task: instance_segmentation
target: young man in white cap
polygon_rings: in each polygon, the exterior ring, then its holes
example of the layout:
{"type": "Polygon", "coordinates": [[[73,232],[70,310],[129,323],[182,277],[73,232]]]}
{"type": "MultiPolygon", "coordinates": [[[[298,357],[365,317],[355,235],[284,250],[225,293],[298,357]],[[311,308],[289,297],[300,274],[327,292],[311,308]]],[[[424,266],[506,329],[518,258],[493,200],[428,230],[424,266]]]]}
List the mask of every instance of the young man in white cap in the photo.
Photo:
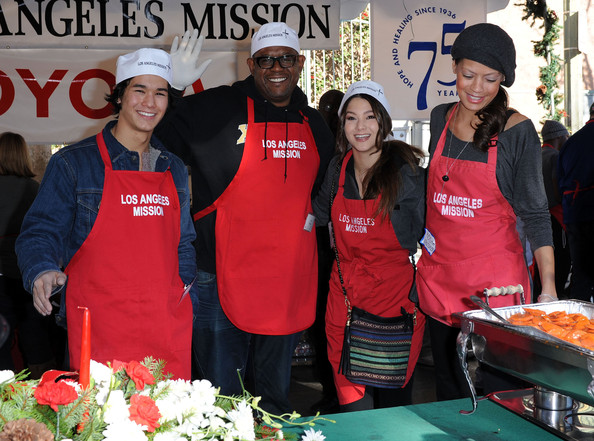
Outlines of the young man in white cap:
{"type": "MultiPolygon", "coordinates": [[[[333,151],[333,137],[320,114],[308,105],[306,96],[297,86],[304,61],[296,32],[284,23],[266,23],[252,36],[251,57],[246,60],[251,73],[245,80],[185,97],[177,102],[157,130],[158,136],[192,168],[198,272],[194,329],[194,347],[200,372],[225,394],[242,393],[238,372],[246,374],[248,357],[252,362],[253,393],[262,397],[262,408],[275,414],[292,410],[288,399],[292,356],[301,332],[314,323],[317,285],[316,234],[310,199],[317,191],[333,151]]],[[[197,36],[196,31],[191,39],[187,32],[178,49],[176,40],[173,45],[174,77],[193,70],[196,62],[176,64],[184,52],[192,53],[197,36]]],[[[173,83],[181,89],[192,83],[190,79],[173,83]]]]}
{"type": "Polygon", "coordinates": [[[37,197],[24,220],[16,249],[26,289],[33,294],[34,305],[41,314],[48,315],[52,309],[50,296],[62,289],[60,316],[66,315],[67,321],[70,369],[79,369],[83,312],[80,308],[88,308],[92,318],[91,335],[91,359],[101,362],[141,360],[148,356],[167,361],[166,369],[176,378],[190,379],[191,375],[192,306],[189,296],[184,296],[184,283],[190,284],[195,275],[195,253],[192,243],[196,235],[191,221],[187,169],[180,159],[168,152],[152,133],[169,106],[169,93],[172,75],[170,55],[166,51],[144,48],[117,58],[116,86],[106,100],[112,104],[117,119],[108,123],[99,134],[62,149],[51,157],[37,197]]]}

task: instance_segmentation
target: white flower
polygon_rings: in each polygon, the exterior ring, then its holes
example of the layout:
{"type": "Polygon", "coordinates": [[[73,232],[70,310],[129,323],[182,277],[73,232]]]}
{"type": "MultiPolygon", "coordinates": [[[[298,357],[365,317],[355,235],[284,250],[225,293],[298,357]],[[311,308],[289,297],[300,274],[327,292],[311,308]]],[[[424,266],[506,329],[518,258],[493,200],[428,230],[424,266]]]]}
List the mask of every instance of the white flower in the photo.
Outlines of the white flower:
{"type": "Polygon", "coordinates": [[[123,421],[128,420],[129,416],[129,410],[122,390],[112,390],[106,403],[105,404],[103,409],[104,413],[104,421],[108,424],[114,424],[123,421]]]}
{"type": "Polygon", "coordinates": [[[11,370],[0,370],[0,384],[12,382],[14,380],[15,376],[14,372],[11,370]]]}
{"type": "Polygon", "coordinates": [[[101,387],[109,384],[111,379],[112,373],[112,369],[105,365],[101,363],[91,360],[90,363],[90,374],[91,378],[95,381],[96,386],[101,387]]]}
{"type": "Polygon", "coordinates": [[[172,431],[167,431],[169,432],[164,432],[158,433],[154,436],[153,441],[187,441],[187,438],[184,437],[172,431]]]}
{"type": "Polygon", "coordinates": [[[209,380],[196,380],[192,382],[192,389],[191,394],[192,400],[196,401],[198,407],[208,407],[213,406],[216,400],[216,394],[218,393],[218,389],[212,386],[209,380]]]}
{"type": "Polygon", "coordinates": [[[236,408],[229,411],[227,415],[228,418],[233,424],[234,429],[231,433],[239,438],[239,439],[248,441],[255,440],[254,421],[251,406],[244,400],[237,404],[236,408]]]}
{"type": "Polygon", "coordinates": [[[75,381],[67,379],[61,381],[69,385],[73,388],[74,388],[78,395],[80,395],[83,389],[82,388],[81,384],[75,381]]]}
{"type": "Polygon", "coordinates": [[[284,435],[282,431],[283,430],[278,430],[276,434],[277,439],[283,440],[284,439],[284,435]]]}
{"type": "Polygon", "coordinates": [[[95,398],[96,402],[100,405],[98,406],[103,406],[105,403],[106,398],[107,400],[107,396],[110,391],[110,387],[109,386],[99,387],[95,398]]]}
{"type": "MultiPolygon", "coordinates": [[[[223,427],[225,427],[225,421],[219,416],[211,415],[207,417],[209,418],[208,419],[204,419],[200,427],[202,429],[208,428],[214,431],[215,431],[223,427]]],[[[222,413],[224,414],[224,410],[222,413]]]]}
{"type": "Polygon", "coordinates": [[[185,437],[189,437],[193,439],[202,439],[202,435],[200,438],[195,438],[195,434],[201,434],[205,431],[200,430],[197,426],[186,420],[182,423],[172,429],[181,436],[183,435],[183,440],[188,439],[185,437]]]}
{"type": "Polygon", "coordinates": [[[305,431],[303,437],[302,435],[301,441],[324,441],[326,438],[322,433],[321,431],[314,431],[313,427],[306,430],[305,431]]]}
{"type": "Polygon", "coordinates": [[[197,404],[191,399],[190,395],[193,390],[191,383],[183,380],[166,380],[157,384],[154,391],[151,395],[157,397],[156,404],[159,409],[161,414],[160,423],[162,424],[167,421],[175,421],[181,425],[184,419],[197,413],[197,404]]]}
{"type": "Polygon", "coordinates": [[[180,398],[188,395],[193,391],[193,386],[191,382],[179,379],[177,380],[169,380],[161,381],[156,385],[155,389],[155,393],[158,394],[163,391],[168,396],[172,395],[180,398]]]}
{"type": "Polygon", "coordinates": [[[116,423],[109,424],[103,432],[106,441],[147,441],[148,439],[143,431],[141,426],[131,421],[127,418],[126,418],[116,423]]]}

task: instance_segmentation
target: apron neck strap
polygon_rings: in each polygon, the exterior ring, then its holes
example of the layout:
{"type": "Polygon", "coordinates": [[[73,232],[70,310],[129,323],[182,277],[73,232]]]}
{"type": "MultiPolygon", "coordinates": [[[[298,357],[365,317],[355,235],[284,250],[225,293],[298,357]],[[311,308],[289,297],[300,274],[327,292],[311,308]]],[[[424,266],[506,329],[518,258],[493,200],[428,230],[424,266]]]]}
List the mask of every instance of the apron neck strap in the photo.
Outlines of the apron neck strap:
{"type": "Polygon", "coordinates": [[[105,142],[103,134],[103,132],[99,132],[96,136],[96,141],[103,161],[106,169],[112,170],[112,165],[111,161],[105,142]]]}

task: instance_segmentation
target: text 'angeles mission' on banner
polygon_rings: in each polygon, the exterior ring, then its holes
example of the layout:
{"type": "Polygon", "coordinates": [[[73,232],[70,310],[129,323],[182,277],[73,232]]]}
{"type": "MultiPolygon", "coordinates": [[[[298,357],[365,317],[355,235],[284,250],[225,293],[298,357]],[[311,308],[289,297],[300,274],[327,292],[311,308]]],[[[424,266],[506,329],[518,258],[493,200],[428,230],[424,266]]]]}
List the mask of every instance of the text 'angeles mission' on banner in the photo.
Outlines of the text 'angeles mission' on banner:
{"type": "Polygon", "coordinates": [[[321,2],[313,0],[298,2],[283,0],[268,3],[260,1],[220,2],[157,0],[52,1],[48,0],[26,1],[16,1],[0,0],[0,34],[4,46],[15,48],[42,48],[46,47],[95,48],[111,49],[129,47],[169,45],[174,36],[183,34],[186,29],[196,28],[205,37],[204,50],[215,51],[247,50],[253,33],[264,23],[274,21],[284,21],[298,31],[303,49],[338,49],[338,34],[340,14],[340,0],[332,0],[321,2]]]}
{"type": "Polygon", "coordinates": [[[298,31],[302,49],[334,49],[339,48],[340,0],[319,1],[309,0],[298,2],[283,0],[268,3],[260,1],[220,2],[161,0],[100,0],[60,1],[50,0],[18,1],[0,0],[0,35],[3,44],[0,50],[0,132],[8,130],[22,133],[28,143],[54,143],[71,142],[96,133],[112,115],[103,98],[115,81],[114,72],[116,58],[123,53],[142,47],[158,47],[168,50],[175,36],[183,34],[186,29],[196,28],[205,37],[202,58],[214,60],[202,79],[207,88],[236,81],[237,63],[245,63],[253,33],[265,22],[284,21],[298,31]]]}

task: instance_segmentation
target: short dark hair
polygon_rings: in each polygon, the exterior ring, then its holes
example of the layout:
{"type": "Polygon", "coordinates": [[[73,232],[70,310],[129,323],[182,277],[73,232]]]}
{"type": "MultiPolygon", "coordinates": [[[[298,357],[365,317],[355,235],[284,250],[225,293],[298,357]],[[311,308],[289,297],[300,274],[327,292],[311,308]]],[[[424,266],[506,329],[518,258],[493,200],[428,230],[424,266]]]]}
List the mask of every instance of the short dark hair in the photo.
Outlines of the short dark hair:
{"type": "Polygon", "coordinates": [[[594,118],[594,102],[593,102],[590,107],[589,110],[589,114],[591,119],[594,118]]]}
{"type": "Polygon", "coordinates": [[[339,118],[338,111],[341,102],[344,96],[344,92],[334,89],[332,89],[327,91],[319,98],[318,109],[320,113],[336,138],[340,123],[339,118]]]}
{"type": "MultiPolygon", "coordinates": [[[[114,87],[111,93],[105,95],[105,100],[112,105],[112,114],[118,116],[121,110],[121,100],[127,87],[132,79],[130,78],[122,81],[114,87]]],[[[172,87],[168,83],[168,109],[171,105],[171,97],[172,87]]]]}
{"type": "Polygon", "coordinates": [[[119,115],[121,108],[121,99],[127,86],[129,85],[131,79],[129,78],[117,84],[113,89],[110,94],[106,94],[105,100],[112,105],[112,115],[119,115]]]}

